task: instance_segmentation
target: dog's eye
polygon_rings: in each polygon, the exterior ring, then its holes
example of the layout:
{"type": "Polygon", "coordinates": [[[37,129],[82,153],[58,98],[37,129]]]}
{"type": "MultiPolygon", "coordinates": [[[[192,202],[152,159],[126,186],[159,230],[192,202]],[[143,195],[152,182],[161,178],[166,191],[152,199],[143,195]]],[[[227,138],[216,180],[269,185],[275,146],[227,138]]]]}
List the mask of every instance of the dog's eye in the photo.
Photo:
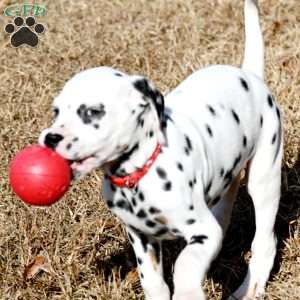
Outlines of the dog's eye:
{"type": "Polygon", "coordinates": [[[95,118],[101,118],[104,114],[104,113],[103,109],[99,108],[89,108],[88,110],[87,108],[86,114],[88,117],[95,118]]]}
{"type": "Polygon", "coordinates": [[[56,107],[54,107],[53,110],[53,118],[56,119],[58,117],[59,113],[59,109],[56,107]]]}

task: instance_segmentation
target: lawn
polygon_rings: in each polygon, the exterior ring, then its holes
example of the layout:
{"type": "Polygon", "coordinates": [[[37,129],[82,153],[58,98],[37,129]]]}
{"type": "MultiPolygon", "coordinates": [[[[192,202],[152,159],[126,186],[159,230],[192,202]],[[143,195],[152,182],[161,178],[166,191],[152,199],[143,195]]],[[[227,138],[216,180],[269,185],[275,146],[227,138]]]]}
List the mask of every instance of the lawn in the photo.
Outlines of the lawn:
{"type": "MultiPolygon", "coordinates": [[[[81,70],[92,67],[106,65],[134,74],[142,74],[148,76],[162,92],[167,93],[196,69],[212,64],[224,64],[239,65],[242,60],[244,40],[243,26],[243,1],[215,0],[210,1],[190,0],[94,0],[44,0],[48,13],[36,20],[46,26],[46,32],[40,35],[40,42],[37,48],[25,47],[11,48],[8,35],[2,30],[0,36],[0,198],[0,299],[34,300],[103,299],[144,299],[136,272],[134,258],[125,236],[122,224],[110,213],[101,197],[101,171],[98,170],[79,182],[73,183],[69,191],[60,202],[47,209],[34,208],[22,204],[9,188],[7,172],[10,159],[26,145],[36,143],[40,132],[51,122],[50,104],[68,79],[81,70]],[[43,269],[37,274],[31,274],[33,264],[42,261],[43,269]]],[[[266,80],[281,107],[284,117],[285,141],[285,155],[283,165],[282,198],[276,225],[278,236],[278,253],[265,298],[271,300],[300,299],[300,90],[300,7],[297,0],[260,0],[261,18],[266,48],[266,80]]],[[[241,282],[245,274],[251,239],[255,230],[252,203],[242,185],[234,211],[232,222],[220,254],[212,266],[205,283],[209,300],[225,299],[241,282]]],[[[167,278],[170,283],[170,270],[180,243],[166,243],[165,251],[167,278]]],[[[4,28],[11,18],[1,15],[0,28],[4,28]]],[[[8,5],[17,2],[2,0],[0,4],[1,11],[8,5]]]]}

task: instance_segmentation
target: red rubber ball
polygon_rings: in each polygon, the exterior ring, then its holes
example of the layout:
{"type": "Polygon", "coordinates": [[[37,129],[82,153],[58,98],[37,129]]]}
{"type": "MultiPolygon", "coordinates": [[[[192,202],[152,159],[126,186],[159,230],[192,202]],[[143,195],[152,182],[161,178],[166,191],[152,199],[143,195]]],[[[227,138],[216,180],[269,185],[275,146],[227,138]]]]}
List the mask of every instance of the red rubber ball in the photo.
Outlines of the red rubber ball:
{"type": "Polygon", "coordinates": [[[71,177],[71,170],[68,161],[63,158],[54,151],[52,149],[36,145],[33,145],[25,148],[17,154],[10,164],[9,173],[9,178],[12,189],[25,203],[33,205],[44,206],[48,206],[58,201],[69,188],[71,177]]]}

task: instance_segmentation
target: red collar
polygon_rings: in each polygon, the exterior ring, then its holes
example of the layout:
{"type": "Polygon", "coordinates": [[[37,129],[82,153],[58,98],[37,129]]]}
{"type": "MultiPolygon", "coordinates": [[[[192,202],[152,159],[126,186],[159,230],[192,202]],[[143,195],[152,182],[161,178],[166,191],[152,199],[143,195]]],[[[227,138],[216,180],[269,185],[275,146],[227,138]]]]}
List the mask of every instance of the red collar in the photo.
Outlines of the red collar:
{"type": "Polygon", "coordinates": [[[143,167],[132,173],[123,177],[108,176],[108,178],[111,182],[113,184],[119,187],[124,188],[122,187],[132,188],[136,186],[140,179],[144,177],[157,158],[159,154],[161,151],[161,145],[159,144],[158,143],[153,153],[149,159],[145,164],[143,167]]]}

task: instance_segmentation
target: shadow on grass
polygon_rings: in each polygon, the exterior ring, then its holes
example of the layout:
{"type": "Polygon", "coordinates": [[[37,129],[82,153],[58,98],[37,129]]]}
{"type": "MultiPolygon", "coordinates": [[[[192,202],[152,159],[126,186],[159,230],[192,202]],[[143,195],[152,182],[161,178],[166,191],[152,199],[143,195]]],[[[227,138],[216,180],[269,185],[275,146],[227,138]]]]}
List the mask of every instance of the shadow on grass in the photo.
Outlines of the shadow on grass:
{"type": "MultiPolygon", "coordinates": [[[[222,285],[223,300],[227,299],[240,285],[245,277],[247,272],[247,262],[250,257],[250,252],[251,244],[255,231],[255,223],[254,208],[251,199],[246,190],[246,185],[240,187],[237,201],[236,201],[232,216],[231,224],[224,240],[222,249],[216,260],[213,263],[208,274],[208,278],[212,278],[214,282],[222,285]]],[[[293,168],[282,167],[282,194],[278,213],[275,226],[275,230],[278,239],[277,250],[274,266],[271,273],[270,281],[279,271],[285,246],[285,242],[289,237],[292,229],[293,232],[293,223],[300,215],[300,158],[293,168]]],[[[184,243],[178,242],[167,242],[164,250],[165,258],[165,263],[166,279],[171,288],[173,288],[171,273],[171,269],[178,254],[184,246],[184,243]]]]}
{"type": "MultiPolygon", "coordinates": [[[[215,283],[221,284],[222,290],[223,300],[238,288],[246,275],[247,269],[247,262],[250,256],[250,250],[251,244],[255,231],[254,208],[245,186],[241,186],[233,212],[231,223],[223,243],[222,249],[219,255],[212,265],[208,275],[215,283]]],[[[276,221],[275,230],[278,238],[277,253],[270,281],[279,271],[285,246],[284,243],[289,237],[293,227],[292,223],[300,216],[300,158],[296,164],[291,170],[283,166],[282,187],[282,195],[279,210],[276,221]]],[[[135,258],[132,248],[129,246],[106,261],[98,261],[98,265],[99,269],[104,270],[104,275],[109,276],[112,268],[120,268],[121,278],[125,278],[126,274],[136,266],[135,258]]],[[[165,241],[163,250],[165,279],[173,292],[172,269],[176,258],[185,245],[184,241],[165,241]]]]}

